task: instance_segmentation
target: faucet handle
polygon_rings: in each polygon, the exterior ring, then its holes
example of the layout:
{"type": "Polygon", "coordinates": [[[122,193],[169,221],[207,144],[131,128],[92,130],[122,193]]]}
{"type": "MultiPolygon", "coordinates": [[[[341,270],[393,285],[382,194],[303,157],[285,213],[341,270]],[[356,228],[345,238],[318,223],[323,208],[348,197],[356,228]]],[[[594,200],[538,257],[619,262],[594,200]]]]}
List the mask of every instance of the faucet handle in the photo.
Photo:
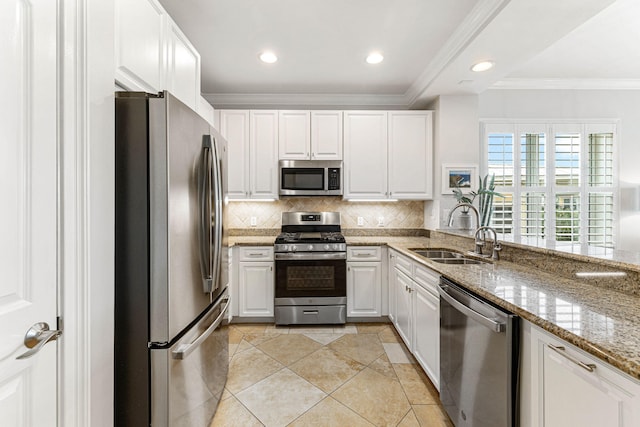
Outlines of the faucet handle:
{"type": "Polygon", "coordinates": [[[499,242],[495,242],[493,248],[492,255],[492,259],[497,260],[499,260],[499,253],[502,249],[501,245],[499,242]]]}

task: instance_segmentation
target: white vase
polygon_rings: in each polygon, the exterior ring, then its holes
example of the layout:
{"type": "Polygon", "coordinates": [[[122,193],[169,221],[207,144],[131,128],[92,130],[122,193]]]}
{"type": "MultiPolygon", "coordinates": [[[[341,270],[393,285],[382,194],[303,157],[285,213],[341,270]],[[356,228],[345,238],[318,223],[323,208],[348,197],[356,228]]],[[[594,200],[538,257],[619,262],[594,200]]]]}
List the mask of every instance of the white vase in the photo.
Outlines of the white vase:
{"type": "Polygon", "coordinates": [[[470,212],[461,212],[459,216],[458,217],[458,222],[459,226],[458,228],[465,230],[469,230],[471,229],[472,217],[469,213],[470,212]]]}

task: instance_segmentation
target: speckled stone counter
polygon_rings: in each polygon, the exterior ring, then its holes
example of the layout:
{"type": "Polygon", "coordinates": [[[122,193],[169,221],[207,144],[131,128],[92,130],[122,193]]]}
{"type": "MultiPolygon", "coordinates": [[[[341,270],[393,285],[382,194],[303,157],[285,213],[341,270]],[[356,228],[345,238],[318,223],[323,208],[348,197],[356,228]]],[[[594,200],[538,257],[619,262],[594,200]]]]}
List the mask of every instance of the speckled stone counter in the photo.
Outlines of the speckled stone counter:
{"type": "MultiPolygon", "coordinates": [[[[414,254],[410,249],[435,247],[452,249],[465,252],[473,248],[466,242],[462,243],[454,239],[431,239],[427,237],[412,236],[406,237],[396,236],[346,235],[347,245],[386,245],[421,263],[483,297],[514,313],[621,370],[637,380],[640,380],[640,297],[617,290],[591,284],[553,274],[542,268],[506,261],[477,265],[456,265],[440,264],[414,254]]],[[[272,244],[276,236],[230,236],[230,245],[248,245],[255,246],[272,244]]]]}
{"type": "MultiPolygon", "coordinates": [[[[615,290],[607,289],[556,276],[541,270],[523,267],[511,262],[502,261],[479,265],[458,265],[440,264],[414,254],[409,248],[432,247],[430,239],[424,239],[420,246],[413,239],[405,242],[389,242],[388,246],[425,265],[474,292],[610,364],[640,381],[640,297],[627,295],[615,290]]],[[[451,249],[466,250],[471,249],[451,247],[451,249]]],[[[436,247],[444,247],[439,241],[436,247]]]]}

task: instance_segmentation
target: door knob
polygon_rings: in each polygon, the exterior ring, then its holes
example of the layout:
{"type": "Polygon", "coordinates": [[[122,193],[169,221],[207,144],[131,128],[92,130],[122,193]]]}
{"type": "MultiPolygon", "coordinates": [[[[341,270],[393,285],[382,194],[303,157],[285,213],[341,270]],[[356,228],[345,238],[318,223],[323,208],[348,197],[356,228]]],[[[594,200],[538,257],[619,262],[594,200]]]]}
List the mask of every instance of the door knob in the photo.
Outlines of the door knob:
{"type": "Polygon", "coordinates": [[[39,352],[42,347],[50,341],[54,341],[62,334],[62,330],[51,330],[47,322],[40,322],[33,325],[27,332],[24,339],[24,345],[31,349],[16,358],[17,359],[25,359],[30,357],[39,352]]]}

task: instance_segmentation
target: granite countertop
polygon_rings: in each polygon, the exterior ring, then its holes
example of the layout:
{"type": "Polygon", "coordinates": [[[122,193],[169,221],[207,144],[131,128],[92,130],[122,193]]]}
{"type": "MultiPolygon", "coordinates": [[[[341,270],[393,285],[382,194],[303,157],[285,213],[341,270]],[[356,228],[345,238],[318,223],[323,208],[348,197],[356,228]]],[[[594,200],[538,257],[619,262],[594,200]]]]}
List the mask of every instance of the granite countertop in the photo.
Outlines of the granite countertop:
{"type": "Polygon", "coordinates": [[[640,297],[634,296],[568,279],[555,276],[544,271],[503,261],[478,265],[453,265],[437,263],[410,252],[409,248],[430,247],[429,239],[424,238],[421,246],[414,241],[387,243],[390,247],[438,272],[444,276],[472,291],[619,369],[640,381],[640,297]]]}
{"type": "MultiPolygon", "coordinates": [[[[352,236],[346,235],[347,245],[386,245],[419,262],[472,291],[619,369],[634,378],[640,380],[640,303],[640,297],[626,294],[618,291],[592,285],[551,274],[541,269],[521,266],[515,263],[504,261],[478,265],[453,265],[437,263],[415,254],[409,249],[433,247],[431,240],[425,237],[371,236],[352,236]]],[[[229,238],[232,245],[272,245],[274,236],[235,236],[229,238]]],[[[465,251],[472,248],[449,247],[453,249],[465,251]]],[[[438,247],[447,247],[441,242],[434,243],[438,247]]]]}

